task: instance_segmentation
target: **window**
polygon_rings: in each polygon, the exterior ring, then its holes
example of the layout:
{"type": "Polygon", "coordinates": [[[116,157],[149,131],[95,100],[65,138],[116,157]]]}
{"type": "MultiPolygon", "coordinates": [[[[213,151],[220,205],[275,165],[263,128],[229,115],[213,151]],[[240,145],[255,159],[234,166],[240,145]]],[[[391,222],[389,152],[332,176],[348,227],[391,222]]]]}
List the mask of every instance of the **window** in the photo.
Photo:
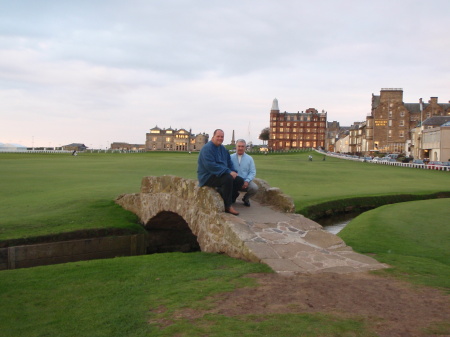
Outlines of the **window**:
{"type": "Polygon", "coordinates": [[[392,137],[392,130],[389,130],[388,135],[388,137],[392,137]]]}
{"type": "Polygon", "coordinates": [[[392,125],[392,120],[389,120],[388,122],[388,126],[391,127],[392,125]]]}
{"type": "Polygon", "coordinates": [[[405,116],[405,112],[403,111],[401,111],[400,114],[401,117],[404,117],[405,116]]]}
{"type": "Polygon", "coordinates": [[[392,118],[392,112],[393,111],[389,110],[389,117],[392,118]]]}
{"type": "Polygon", "coordinates": [[[404,120],[400,120],[400,124],[398,125],[403,126],[405,125],[404,120]]]}
{"type": "Polygon", "coordinates": [[[404,137],[404,131],[400,131],[399,134],[400,137],[404,137]]]}

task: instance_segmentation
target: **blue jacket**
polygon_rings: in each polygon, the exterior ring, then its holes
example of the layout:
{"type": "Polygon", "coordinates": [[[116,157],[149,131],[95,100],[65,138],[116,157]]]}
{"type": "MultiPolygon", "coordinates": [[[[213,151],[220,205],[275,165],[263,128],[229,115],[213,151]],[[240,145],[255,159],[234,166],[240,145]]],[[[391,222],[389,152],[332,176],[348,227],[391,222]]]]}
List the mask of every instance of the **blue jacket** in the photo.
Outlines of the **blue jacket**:
{"type": "Polygon", "coordinates": [[[237,168],[238,175],[244,179],[245,181],[250,182],[255,178],[256,174],[256,170],[253,158],[249,155],[245,153],[242,156],[240,164],[239,162],[237,153],[233,153],[231,156],[231,160],[235,168],[237,168]]]}
{"type": "Polygon", "coordinates": [[[228,151],[223,145],[217,146],[210,141],[203,146],[200,152],[198,159],[198,168],[197,172],[199,184],[199,186],[204,186],[209,178],[213,175],[218,176],[231,173],[233,171],[237,172],[230,158],[230,155],[228,151]]]}

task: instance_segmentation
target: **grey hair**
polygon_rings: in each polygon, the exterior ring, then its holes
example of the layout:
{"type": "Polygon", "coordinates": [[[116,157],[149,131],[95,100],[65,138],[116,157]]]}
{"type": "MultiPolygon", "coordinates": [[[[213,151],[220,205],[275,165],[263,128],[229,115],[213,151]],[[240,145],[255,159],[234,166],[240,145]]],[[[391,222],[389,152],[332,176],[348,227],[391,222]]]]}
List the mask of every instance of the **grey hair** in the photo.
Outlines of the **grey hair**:
{"type": "Polygon", "coordinates": [[[245,144],[246,146],[246,141],[243,139],[239,139],[236,141],[236,145],[237,143],[241,143],[241,142],[245,144]]]}

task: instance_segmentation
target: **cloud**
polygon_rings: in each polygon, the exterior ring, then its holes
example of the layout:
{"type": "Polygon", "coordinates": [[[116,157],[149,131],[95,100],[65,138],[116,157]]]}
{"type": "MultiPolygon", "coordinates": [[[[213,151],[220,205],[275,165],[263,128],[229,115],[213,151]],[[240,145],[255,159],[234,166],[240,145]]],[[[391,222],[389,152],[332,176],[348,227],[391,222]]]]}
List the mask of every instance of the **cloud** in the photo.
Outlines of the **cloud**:
{"type": "Polygon", "coordinates": [[[255,143],[260,131],[269,124],[268,116],[273,98],[278,97],[281,110],[302,111],[311,107],[327,111],[329,120],[336,120],[346,125],[363,120],[370,111],[371,95],[384,87],[404,87],[405,102],[415,102],[421,97],[440,96],[443,101],[449,100],[450,62],[447,56],[450,46],[449,29],[445,24],[450,7],[448,0],[434,0],[428,3],[412,0],[366,2],[353,0],[283,1],[256,0],[223,2],[218,0],[112,1],[105,2],[81,0],[76,2],[43,0],[37,1],[8,2],[0,15],[0,133],[2,142],[18,142],[33,135],[47,143],[81,142],[106,145],[107,140],[143,143],[147,131],[154,126],[192,129],[194,133],[207,132],[221,126],[231,138],[232,129],[245,138],[251,137],[255,143]]]}

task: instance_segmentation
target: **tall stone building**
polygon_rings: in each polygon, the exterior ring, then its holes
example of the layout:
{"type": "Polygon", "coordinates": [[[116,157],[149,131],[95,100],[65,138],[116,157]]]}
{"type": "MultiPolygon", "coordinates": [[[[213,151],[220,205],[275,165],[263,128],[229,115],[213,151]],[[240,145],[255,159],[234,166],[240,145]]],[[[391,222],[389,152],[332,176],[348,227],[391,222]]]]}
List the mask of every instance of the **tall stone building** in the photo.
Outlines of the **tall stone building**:
{"type": "Polygon", "coordinates": [[[271,150],[285,150],[309,148],[325,147],[325,139],[327,123],[327,112],[319,113],[315,108],[308,108],[305,112],[289,113],[285,111],[281,113],[278,106],[278,101],[275,97],[270,113],[270,136],[267,147],[271,150]]]}
{"type": "Polygon", "coordinates": [[[148,151],[200,151],[203,146],[209,141],[209,135],[204,133],[195,135],[185,129],[174,129],[170,128],[166,129],[162,129],[156,126],[150,130],[150,133],[146,133],[146,138],[145,149],[148,151]]]}
{"type": "Polygon", "coordinates": [[[421,98],[418,103],[403,103],[403,89],[397,88],[385,88],[380,91],[380,96],[372,95],[372,105],[371,114],[366,117],[365,131],[365,141],[362,150],[364,152],[378,151],[382,153],[404,153],[408,152],[407,144],[411,142],[411,137],[410,130],[415,128],[428,118],[435,116],[444,116],[450,114],[450,103],[438,104],[438,97],[431,97],[428,103],[423,103],[421,98]]]}

